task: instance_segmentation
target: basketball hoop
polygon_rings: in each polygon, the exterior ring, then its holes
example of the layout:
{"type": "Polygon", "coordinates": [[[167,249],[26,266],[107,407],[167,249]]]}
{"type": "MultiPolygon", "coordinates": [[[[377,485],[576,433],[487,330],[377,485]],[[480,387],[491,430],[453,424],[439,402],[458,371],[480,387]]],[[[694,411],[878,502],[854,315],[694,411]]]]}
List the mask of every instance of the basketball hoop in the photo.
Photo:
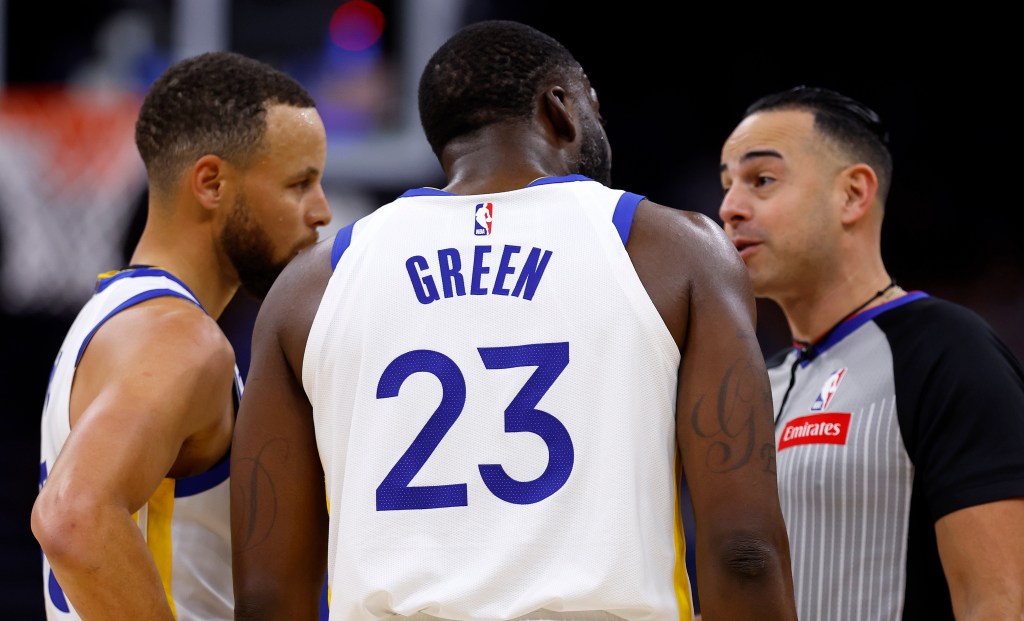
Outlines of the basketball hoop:
{"type": "Polygon", "coordinates": [[[121,266],[121,248],[131,209],[136,205],[146,186],[145,170],[134,144],[134,125],[142,96],[105,90],[47,87],[0,90],[0,232],[3,236],[3,257],[0,266],[0,304],[12,312],[46,312],[56,314],[76,310],[90,294],[97,274],[121,266]]]}

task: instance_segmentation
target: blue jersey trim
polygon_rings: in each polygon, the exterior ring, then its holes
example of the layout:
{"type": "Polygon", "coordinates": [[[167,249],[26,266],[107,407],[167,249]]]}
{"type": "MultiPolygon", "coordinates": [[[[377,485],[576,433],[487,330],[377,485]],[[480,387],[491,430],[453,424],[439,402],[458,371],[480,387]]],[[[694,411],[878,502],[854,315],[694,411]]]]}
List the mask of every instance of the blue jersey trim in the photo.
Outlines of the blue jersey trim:
{"type": "Polygon", "coordinates": [[[331,253],[331,265],[332,271],[335,269],[341,257],[350,245],[353,229],[355,222],[339,230],[336,234],[331,253]]]}
{"type": "MultiPolygon", "coordinates": [[[[886,311],[929,296],[926,292],[915,291],[891,301],[869,309],[855,315],[844,322],[822,342],[814,345],[816,355],[823,353],[860,327],[886,311]]],[[[808,359],[801,362],[801,367],[807,366],[812,360],[808,359]]]]}
{"type": "MultiPolygon", "coordinates": [[[[101,278],[98,282],[96,288],[97,293],[102,291],[115,282],[127,278],[142,277],[146,276],[159,277],[164,277],[178,284],[182,287],[194,298],[198,299],[194,292],[182,281],[167,271],[157,268],[129,268],[116,273],[111,276],[101,278]]],[[[201,304],[198,305],[203,308],[201,304]]]]}
{"type": "Polygon", "coordinates": [[[70,608],[66,598],[51,568],[47,580],[50,600],[57,609],[64,613],[70,613],[70,608]]]}
{"type": "Polygon", "coordinates": [[[624,192],[620,198],[616,206],[612,217],[612,221],[617,230],[624,246],[627,242],[636,208],[639,202],[646,197],[629,192],[624,192]]]}
{"type": "MultiPolygon", "coordinates": [[[[194,495],[209,490],[228,479],[230,471],[229,451],[217,464],[203,474],[177,479],[175,486],[175,497],[184,497],[194,495]]],[[[179,298],[192,303],[205,312],[205,310],[197,300],[172,289],[161,288],[144,291],[121,303],[111,311],[92,329],[84,340],[76,359],[75,366],[77,367],[86,348],[97,331],[105,322],[118,313],[130,307],[150,299],[167,296],[179,298]]],[[[149,276],[154,277],[164,277],[178,284],[194,297],[196,296],[187,285],[171,274],[158,268],[138,268],[124,270],[109,277],[101,278],[97,284],[97,293],[103,291],[114,282],[126,278],[149,276]]],[[[240,399],[241,387],[236,365],[234,391],[236,399],[240,399]]],[[[46,477],[46,464],[42,463],[41,479],[46,477]]]]}
{"type": "Polygon", "coordinates": [[[230,450],[217,464],[205,472],[195,476],[185,477],[176,480],[174,496],[178,498],[192,496],[206,491],[215,487],[229,478],[230,470],[230,450]]]}
{"type": "Polygon", "coordinates": [[[401,194],[399,198],[415,197],[420,196],[453,196],[453,194],[436,188],[422,187],[420,188],[410,189],[401,194]]]}
{"type": "Polygon", "coordinates": [[[532,187],[557,183],[581,181],[591,181],[593,180],[583,175],[575,174],[570,175],[553,177],[542,177],[530,183],[527,187],[532,187]]]}
{"type": "Polygon", "coordinates": [[[77,367],[86,348],[96,332],[104,323],[116,314],[128,308],[144,301],[158,297],[168,296],[183,299],[194,304],[201,309],[203,308],[198,302],[179,292],[171,289],[153,289],[136,295],[117,306],[100,321],[92,329],[84,340],[76,358],[75,367],[77,367]]]}
{"type": "MultiPolygon", "coordinates": [[[[532,187],[550,184],[567,182],[584,181],[593,181],[590,178],[582,175],[572,174],[572,175],[549,177],[542,177],[535,180],[525,187],[532,187]]],[[[455,194],[435,188],[423,187],[408,190],[399,196],[399,198],[415,197],[420,196],[456,196],[455,194]]]]}

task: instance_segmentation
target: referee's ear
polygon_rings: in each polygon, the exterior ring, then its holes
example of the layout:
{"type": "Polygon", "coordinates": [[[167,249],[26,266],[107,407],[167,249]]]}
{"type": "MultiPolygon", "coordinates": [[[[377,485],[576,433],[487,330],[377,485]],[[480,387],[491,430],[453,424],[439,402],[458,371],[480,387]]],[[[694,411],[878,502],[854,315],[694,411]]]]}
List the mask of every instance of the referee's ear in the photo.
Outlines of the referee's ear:
{"type": "Polygon", "coordinates": [[[859,163],[850,166],[840,172],[838,180],[843,196],[843,201],[840,213],[840,220],[844,226],[852,226],[866,217],[871,211],[876,202],[878,186],[878,178],[874,171],[868,164],[859,163]]]}

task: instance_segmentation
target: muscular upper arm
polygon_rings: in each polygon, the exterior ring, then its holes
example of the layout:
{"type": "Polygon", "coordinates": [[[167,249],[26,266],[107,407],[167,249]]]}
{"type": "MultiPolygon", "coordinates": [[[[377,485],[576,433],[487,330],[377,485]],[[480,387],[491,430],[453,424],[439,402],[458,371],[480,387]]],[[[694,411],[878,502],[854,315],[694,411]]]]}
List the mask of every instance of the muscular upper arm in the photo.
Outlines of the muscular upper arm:
{"type": "Polygon", "coordinates": [[[231,346],[213,320],[191,303],[173,298],[157,298],[116,314],[97,331],[83,355],[77,369],[71,397],[72,432],[53,467],[43,492],[76,489],[76,497],[95,502],[122,505],[131,513],[145,503],[164,477],[194,474],[209,468],[226,453],[231,437],[231,396],[234,358],[231,346]]]}
{"type": "Polygon", "coordinates": [[[1024,498],[1016,498],[978,505],[955,511],[939,519],[935,526],[939,553],[950,590],[955,615],[958,620],[983,619],[1018,619],[1024,616],[1024,539],[1021,535],[1021,529],[1024,524],[1024,498]]]}
{"type": "MultiPolygon", "coordinates": [[[[685,327],[682,333],[677,409],[680,446],[687,471],[704,475],[689,483],[695,495],[712,494],[717,498],[712,507],[738,489],[729,491],[728,486],[739,485],[748,494],[775,485],[774,456],[774,435],[770,388],[763,356],[756,338],[753,295],[745,269],[731,244],[726,240],[720,228],[705,218],[692,222],[693,236],[683,259],[689,277],[685,327]],[[741,474],[719,480],[730,473],[741,474]]],[[[767,503],[770,497],[759,494],[767,503]]]]}
{"type": "Polygon", "coordinates": [[[301,384],[301,365],[306,339],[330,271],[329,244],[320,244],[294,258],[277,281],[261,307],[255,324],[251,365],[235,429],[231,471],[233,569],[238,618],[316,618],[320,592],[326,570],[327,521],[324,482],[313,426],[312,408],[301,384]]]}
{"type": "Polygon", "coordinates": [[[687,473],[704,475],[691,482],[692,493],[726,496],[717,477],[743,471],[743,477],[728,477],[734,484],[759,486],[775,482],[773,452],[774,437],[770,390],[764,360],[755,334],[755,311],[753,293],[742,261],[719,227],[703,215],[642,203],[630,237],[629,250],[637,271],[680,347],[681,357],[677,403],[679,440],[687,473]]]}
{"type": "Polygon", "coordinates": [[[755,333],[755,305],[745,266],[719,226],[701,214],[682,212],[645,202],[638,209],[627,247],[640,277],[681,349],[677,396],[677,439],[694,510],[698,569],[702,611],[740,615],[752,602],[739,603],[729,590],[743,576],[768,575],[765,606],[792,606],[788,543],[777,492],[771,394],[764,360],[755,333]]]}

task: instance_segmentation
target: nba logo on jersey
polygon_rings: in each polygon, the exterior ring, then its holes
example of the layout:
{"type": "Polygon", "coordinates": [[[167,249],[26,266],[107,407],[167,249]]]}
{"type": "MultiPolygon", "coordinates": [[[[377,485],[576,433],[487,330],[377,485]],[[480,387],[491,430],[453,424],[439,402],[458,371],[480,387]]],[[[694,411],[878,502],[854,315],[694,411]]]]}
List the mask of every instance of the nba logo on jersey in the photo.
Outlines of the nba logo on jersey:
{"type": "Polygon", "coordinates": [[[830,402],[834,396],[843,377],[847,369],[844,367],[834,372],[826,381],[823,386],[810,410],[813,412],[819,412],[827,408],[830,402]]]}
{"type": "Polygon", "coordinates": [[[493,203],[481,203],[476,206],[475,211],[475,225],[474,234],[479,236],[482,235],[490,235],[492,230],[493,208],[493,203]]]}

